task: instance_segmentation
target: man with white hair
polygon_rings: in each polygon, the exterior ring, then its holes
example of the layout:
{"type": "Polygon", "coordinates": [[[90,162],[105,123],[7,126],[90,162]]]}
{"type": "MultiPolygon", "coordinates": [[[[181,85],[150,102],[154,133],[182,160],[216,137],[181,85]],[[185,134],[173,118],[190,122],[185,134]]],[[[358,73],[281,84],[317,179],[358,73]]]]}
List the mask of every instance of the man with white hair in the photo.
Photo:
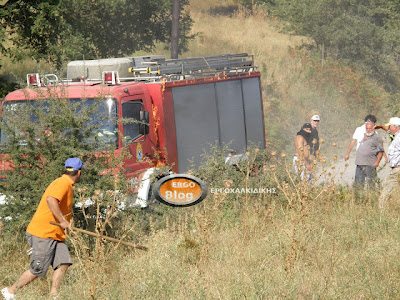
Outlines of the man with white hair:
{"type": "Polygon", "coordinates": [[[355,164],[356,164],[355,183],[355,187],[361,189],[364,187],[364,182],[367,181],[368,187],[373,189],[376,185],[376,177],[377,179],[376,168],[378,167],[384,152],[383,143],[382,139],[374,130],[374,125],[369,122],[366,125],[366,132],[364,133],[364,137],[361,141],[360,145],[357,150],[355,164]]]}
{"type": "Polygon", "coordinates": [[[348,149],[344,157],[345,161],[349,160],[350,156],[350,154],[354,146],[356,146],[356,150],[357,150],[361,142],[364,138],[364,135],[366,131],[366,124],[369,123],[375,124],[377,120],[375,116],[370,114],[368,114],[364,119],[365,123],[361,126],[356,128],[351,141],[349,144],[348,149]]]}
{"type": "Polygon", "coordinates": [[[394,117],[389,120],[389,125],[388,129],[390,133],[394,135],[394,139],[388,148],[387,154],[391,171],[389,176],[383,181],[382,190],[379,200],[379,207],[383,208],[387,201],[389,201],[392,196],[395,192],[399,193],[400,173],[400,118],[398,117],[394,117]]]}

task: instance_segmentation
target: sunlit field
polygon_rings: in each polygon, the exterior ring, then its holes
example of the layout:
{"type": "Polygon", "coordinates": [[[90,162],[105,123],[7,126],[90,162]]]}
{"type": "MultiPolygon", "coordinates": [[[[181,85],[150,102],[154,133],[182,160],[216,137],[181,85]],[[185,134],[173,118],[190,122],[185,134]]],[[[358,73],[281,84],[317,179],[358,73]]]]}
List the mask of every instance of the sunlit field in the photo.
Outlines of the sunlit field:
{"type": "MultiPolygon", "coordinates": [[[[282,25],[257,7],[251,12],[231,1],[191,0],[190,12],[194,21],[193,32],[196,36],[184,56],[188,57],[247,52],[252,55],[262,74],[262,82],[267,144],[265,152],[254,148],[249,155],[250,159],[236,169],[223,164],[223,154],[210,154],[206,164],[193,172],[207,183],[210,188],[218,188],[224,192],[210,193],[201,204],[187,208],[173,208],[153,202],[149,213],[136,208],[121,214],[112,220],[114,236],[149,248],[148,252],[73,233],[68,240],[74,263],[69,269],[62,284],[59,299],[398,299],[400,284],[400,204],[393,200],[383,209],[378,208],[379,191],[355,194],[347,181],[341,180],[339,164],[343,167],[343,158],[354,129],[362,124],[364,116],[370,112],[378,116],[378,123],[385,123],[387,116],[379,103],[387,96],[378,85],[366,79],[355,71],[331,61],[322,62],[299,45],[314,45],[308,38],[290,35],[281,31],[282,25]],[[321,147],[323,155],[314,165],[316,178],[312,183],[302,181],[293,174],[294,135],[313,114],[321,115],[320,135],[326,142],[321,147]],[[249,188],[266,188],[264,193],[227,192],[231,189],[249,188]]],[[[16,232],[0,223],[0,287],[12,285],[22,272],[29,268],[28,246],[24,241],[25,232],[16,232]]],[[[18,299],[49,299],[52,271],[48,270],[47,279],[40,279],[18,291],[18,299]]],[[[169,54],[159,45],[157,54],[169,54]]],[[[344,166],[353,173],[354,164],[344,166]]],[[[23,66],[19,65],[14,72],[23,72],[23,66]]],[[[35,67],[36,62],[28,62],[27,67],[35,67]]],[[[12,62],[5,59],[3,66],[12,62]]]]}

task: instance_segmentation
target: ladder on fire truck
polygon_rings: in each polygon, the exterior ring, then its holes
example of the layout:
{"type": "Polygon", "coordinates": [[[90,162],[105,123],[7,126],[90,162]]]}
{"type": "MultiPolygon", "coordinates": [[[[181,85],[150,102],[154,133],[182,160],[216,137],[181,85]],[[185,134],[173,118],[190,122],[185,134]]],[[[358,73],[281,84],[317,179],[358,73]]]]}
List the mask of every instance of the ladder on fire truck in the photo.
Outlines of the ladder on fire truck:
{"type": "Polygon", "coordinates": [[[223,72],[226,74],[233,73],[243,73],[253,71],[257,68],[254,65],[254,58],[246,53],[241,53],[239,54],[230,54],[211,56],[198,57],[178,59],[171,59],[165,60],[164,56],[149,56],[149,60],[142,61],[140,67],[132,67],[129,71],[133,73],[133,77],[137,79],[148,79],[152,77],[167,77],[171,80],[183,79],[187,77],[202,77],[223,72]]]}
{"type": "Polygon", "coordinates": [[[245,53],[238,54],[226,54],[222,55],[175,59],[165,59],[165,55],[155,55],[134,57],[116,58],[93,60],[79,60],[68,63],[67,68],[67,82],[74,82],[78,81],[111,83],[114,84],[123,81],[140,81],[155,82],[163,80],[170,81],[215,76],[218,74],[223,74],[223,76],[233,76],[237,74],[255,71],[257,68],[254,64],[254,57],[245,53]]]}

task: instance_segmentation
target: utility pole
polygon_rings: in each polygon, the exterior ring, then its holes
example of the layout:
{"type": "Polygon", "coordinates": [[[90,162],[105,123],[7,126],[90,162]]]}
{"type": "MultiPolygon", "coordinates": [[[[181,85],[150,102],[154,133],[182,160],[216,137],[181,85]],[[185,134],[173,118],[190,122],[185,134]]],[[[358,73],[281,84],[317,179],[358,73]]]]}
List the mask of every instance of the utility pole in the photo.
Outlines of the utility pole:
{"type": "Polygon", "coordinates": [[[178,57],[179,34],[179,23],[180,9],[180,5],[179,0],[172,0],[172,19],[171,40],[171,58],[173,59],[177,59],[178,57]]]}

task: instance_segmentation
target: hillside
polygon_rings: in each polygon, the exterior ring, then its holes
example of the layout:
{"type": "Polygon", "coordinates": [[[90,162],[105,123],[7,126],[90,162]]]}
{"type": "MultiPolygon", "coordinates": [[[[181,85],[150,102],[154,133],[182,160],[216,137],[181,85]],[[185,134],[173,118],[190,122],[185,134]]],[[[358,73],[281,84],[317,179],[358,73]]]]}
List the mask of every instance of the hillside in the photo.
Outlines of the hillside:
{"type": "MultiPolygon", "coordinates": [[[[350,68],[332,61],[324,61],[324,69],[322,65],[322,60],[306,49],[314,42],[308,38],[284,33],[278,20],[267,16],[262,9],[257,7],[251,12],[242,7],[235,1],[205,1],[191,0],[191,15],[194,20],[193,33],[197,35],[196,39],[191,43],[189,52],[184,56],[196,56],[238,52],[246,52],[254,55],[255,62],[262,73],[262,82],[266,129],[268,147],[288,154],[290,160],[294,152],[293,138],[303,123],[308,122],[312,115],[319,114],[321,118],[319,130],[321,138],[326,142],[320,146],[322,153],[327,156],[328,161],[333,161],[334,157],[338,159],[335,163],[336,172],[341,175],[336,177],[336,182],[350,186],[354,178],[354,170],[355,150],[353,150],[349,161],[345,162],[343,158],[355,128],[361,125],[366,114],[376,114],[379,123],[385,123],[390,116],[383,104],[388,96],[380,86],[350,68]]],[[[389,170],[383,160],[378,175],[382,179],[388,175],[389,170]]],[[[382,132],[386,144],[389,142],[387,136],[382,132]]]]}
{"type": "Polygon", "coordinates": [[[271,148],[281,150],[289,153],[293,152],[292,139],[303,123],[308,121],[313,114],[321,115],[320,135],[326,141],[321,150],[343,157],[354,129],[362,124],[364,116],[369,113],[376,114],[379,122],[386,122],[388,117],[382,104],[387,96],[379,86],[369,81],[360,74],[333,61],[324,61],[324,69],[320,59],[307,50],[307,45],[312,45],[313,41],[304,37],[286,34],[280,31],[281,26],[278,20],[269,18],[261,9],[256,7],[252,13],[237,5],[235,1],[204,1],[192,0],[190,11],[195,23],[192,31],[198,35],[190,47],[190,51],[184,56],[194,56],[238,52],[246,52],[254,55],[255,61],[262,73],[263,94],[268,143],[271,148]]]}

